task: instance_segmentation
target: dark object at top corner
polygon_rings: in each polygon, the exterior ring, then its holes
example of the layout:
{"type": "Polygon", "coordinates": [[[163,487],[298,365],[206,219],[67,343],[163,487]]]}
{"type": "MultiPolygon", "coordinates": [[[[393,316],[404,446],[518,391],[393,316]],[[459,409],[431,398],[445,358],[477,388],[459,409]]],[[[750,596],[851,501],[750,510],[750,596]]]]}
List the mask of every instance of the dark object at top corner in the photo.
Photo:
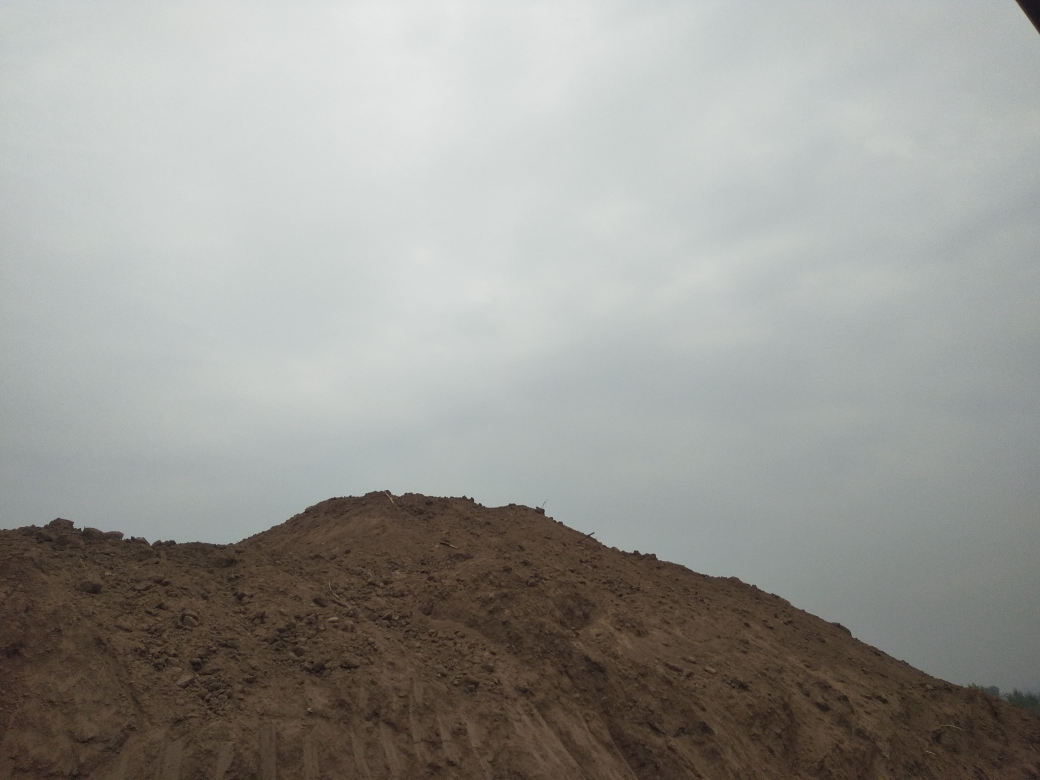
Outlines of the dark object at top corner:
{"type": "Polygon", "coordinates": [[[1040,0],[1017,0],[1018,4],[1022,10],[1029,19],[1038,32],[1040,32],[1040,0]]]}

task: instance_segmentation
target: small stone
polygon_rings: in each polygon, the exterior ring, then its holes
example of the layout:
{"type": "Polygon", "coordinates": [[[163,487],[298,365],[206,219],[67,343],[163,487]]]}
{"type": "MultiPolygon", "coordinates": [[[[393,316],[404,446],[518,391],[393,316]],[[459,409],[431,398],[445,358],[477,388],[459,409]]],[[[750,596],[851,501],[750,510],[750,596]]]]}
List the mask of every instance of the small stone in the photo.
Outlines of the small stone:
{"type": "Polygon", "coordinates": [[[98,594],[102,592],[102,584],[94,580],[83,580],[79,586],[80,590],[89,594],[98,594]]]}
{"type": "Polygon", "coordinates": [[[356,669],[360,667],[360,663],[358,659],[352,656],[346,656],[341,659],[339,666],[344,669],[356,669]]]}
{"type": "Polygon", "coordinates": [[[176,685],[181,688],[186,688],[195,678],[193,674],[189,672],[187,672],[180,676],[176,682],[176,685]]]}
{"type": "Polygon", "coordinates": [[[181,618],[182,624],[190,628],[198,627],[200,624],[199,618],[195,615],[191,613],[184,613],[181,618]]]}
{"type": "Polygon", "coordinates": [[[326,598],[321,595],[315,595],[312,600],[319,607],[324,608],[328,606],[328,602],[326,598]]]}

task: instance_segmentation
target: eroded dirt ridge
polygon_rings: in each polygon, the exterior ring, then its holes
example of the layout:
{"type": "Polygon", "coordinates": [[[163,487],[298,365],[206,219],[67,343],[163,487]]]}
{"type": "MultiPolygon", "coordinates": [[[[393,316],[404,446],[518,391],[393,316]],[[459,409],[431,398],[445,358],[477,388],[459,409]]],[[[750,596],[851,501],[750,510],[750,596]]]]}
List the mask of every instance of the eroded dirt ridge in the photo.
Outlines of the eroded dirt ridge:
{"type": "Polygon", "coordinates": [[[847,632],[738,580],[706,577],[648,555],[616,551],[525,506],[485,508],[468,499],[373,493],[363,497],[330,499],[238,545],[149,543],[56,520],[48,526],[0,532],[0,779],[57,777],[132,780],[324,778],[554,778],[1040,778],[1040,718],[990,697],[934,679],[852,638],[847,632]]]}

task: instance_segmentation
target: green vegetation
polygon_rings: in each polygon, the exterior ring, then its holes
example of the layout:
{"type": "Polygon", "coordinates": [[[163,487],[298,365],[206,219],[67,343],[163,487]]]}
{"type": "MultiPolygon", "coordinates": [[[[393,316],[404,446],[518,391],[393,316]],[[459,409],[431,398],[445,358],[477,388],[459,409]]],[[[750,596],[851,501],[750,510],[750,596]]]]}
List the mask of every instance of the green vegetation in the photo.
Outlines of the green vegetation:
{"type": "Polygon", "coordinates": [[[1040,715],[1040,696],[1030,693],[1024,693],[1016,688],[1010,693],[1001,694],[999,688],[995,686],[986,687],[975,684],[972,684],[968,687],[978,689],[994,697],[1002,698],[1012,704],[1026,709],[1040,715]]]}

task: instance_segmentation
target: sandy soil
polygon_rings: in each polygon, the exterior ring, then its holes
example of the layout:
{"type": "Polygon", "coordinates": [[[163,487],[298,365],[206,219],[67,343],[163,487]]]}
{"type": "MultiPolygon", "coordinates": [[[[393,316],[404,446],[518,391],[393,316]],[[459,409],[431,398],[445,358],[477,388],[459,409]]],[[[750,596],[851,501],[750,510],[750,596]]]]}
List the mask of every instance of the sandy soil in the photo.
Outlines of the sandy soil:
{"type": "Polygon", "coordinates": [[[985,695],[931,677],[855,639],[842,626],[828,623],[737,579],[710,578],[647,555],[614,550],[525,506],[483,507],[468,499],[374,493],[322,502],[285,523],[233,546],[153,543],[64,522],[0,533],[0,779],[62,777],[131,780],[326,778],[618,779],[623,778],[1040,778],[1040,717],[985,695]]]}

